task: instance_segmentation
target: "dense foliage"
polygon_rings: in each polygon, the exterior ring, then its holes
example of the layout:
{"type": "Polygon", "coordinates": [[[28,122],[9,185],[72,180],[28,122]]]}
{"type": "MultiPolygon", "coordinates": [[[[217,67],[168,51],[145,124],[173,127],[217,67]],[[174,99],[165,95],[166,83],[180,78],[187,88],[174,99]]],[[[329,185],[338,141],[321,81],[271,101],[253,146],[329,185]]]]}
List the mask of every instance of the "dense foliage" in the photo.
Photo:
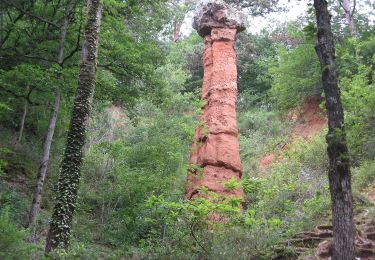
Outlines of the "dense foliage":
{"type": "MultiPolygon", "coordinates": [[[[203,40],[194,32],[173,42],[174,19],[180,19],[195,1],[127,1],[105,0],[100,43],[96,90],[85,150],[85,156],[70,249],[56,251],[50,257],[54,259],[132,258],[137,259],[270,259],[277,256],[296,258],[295,249],[287,243],[296,233],[309,230],[329,217],[330,204],[326,172],[328,165],[326,156],[325,129],[307,141],[291,135],[295,122],[287,117],[288,113],[298,110],[308,97],[322,95],[319,63],[315,51],[311,15],[281,25],[275,30],[264,29],[260,34],[245,32],[239,35],[236,46],[238,57],[238,119],[240,147],[244,170],[242,182],[228,181],[225,185],[229,190],[242,185],[246,195],[243,210],[238,209],[239,201],[233,200],[217,203],[213,194],[210,199],[184,201],[184,188],[192,139],[201,108],[200,93],[203,72],[202,61],[203,40]],[[266,170],[258,165],[264,155],[275,154],[275,160],[266,170]],[[219,223],[212,220],[212,213],[224,215],[227,220],[219,223]]],[[[55,190],[78,76],[83,24],[85,20],[85,2],[78,0],[28,1],[19,0],[1,4],[0,57],[0,259],[42,258],[45,239],[54,202],[55,190]],[[61,90],[62,98],[42,201],[42,208],[35,225],[24,228],[31,202],[54,96],[55,90],[61,90]],[[64,65],[57,62],[60,26],[67,5],[72,5],[65,47],[64,65]],[[22,139],[17,142],[22,124],[24,128],[22,139]]],[[[360,37],[352,38],[345,26],[335,26],[337,62],[353,169],[354,190],[358,208],[367,205],[361,193],[372,185],[375,174],[375,28],[364,15],[358,13],[356,20],[360,37]]],[[[228,1],[247,9],[249,15],[266,14],[274,10],[272,1],[228,1]]],[[[342,18],[342,13],[334,13],[334,22],[342,18]]]]}

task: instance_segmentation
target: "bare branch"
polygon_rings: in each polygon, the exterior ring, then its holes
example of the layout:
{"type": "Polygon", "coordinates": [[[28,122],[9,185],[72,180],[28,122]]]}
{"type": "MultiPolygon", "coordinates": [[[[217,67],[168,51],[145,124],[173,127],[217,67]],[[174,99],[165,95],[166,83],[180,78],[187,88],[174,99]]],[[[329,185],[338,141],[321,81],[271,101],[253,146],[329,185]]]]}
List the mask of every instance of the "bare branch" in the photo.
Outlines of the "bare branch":
{"type": "Polygon", "coordinates": [[[339,3],[341,7],[345,10],[345,6],[344,8],[342,1],[340,0],[339,0],[339,3]]]}
{"type": "Polygon", "coordinates": [[[356,9],[356,0],[354,0],[353,5],[352,12],[351,10],[351,15],[353,15],[356,9]]]}

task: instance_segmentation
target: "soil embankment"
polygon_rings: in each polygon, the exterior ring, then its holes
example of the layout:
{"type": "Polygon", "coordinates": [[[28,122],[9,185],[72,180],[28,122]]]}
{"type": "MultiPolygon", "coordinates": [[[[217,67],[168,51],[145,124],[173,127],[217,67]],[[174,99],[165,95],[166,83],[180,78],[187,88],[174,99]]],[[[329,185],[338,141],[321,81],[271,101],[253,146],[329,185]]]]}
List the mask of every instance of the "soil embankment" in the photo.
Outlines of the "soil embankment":
{"type": "MultiPolygon", "coordinates": [[[[321,109],[320,105],[323,99],[319,96],[313,96],[308,98],[300,107],[294,109],[290,109],[285,119],[292,122],[294,126],[293,127],[291,132],[290,139],[289,143],[293,143],[296,139],[302,138],[306,140],[309,140],[321,131],[327,124],[327,118],[326,120],[325,112],[321,109]]],[[[260,170],[264,170],[268,167],[271,166],[274,161],[282,157],[283,150],[287,149],[288,145],[284,143],[280,149],[269,154],[265,154],[259,161],[259,166],[260,170]]]]}

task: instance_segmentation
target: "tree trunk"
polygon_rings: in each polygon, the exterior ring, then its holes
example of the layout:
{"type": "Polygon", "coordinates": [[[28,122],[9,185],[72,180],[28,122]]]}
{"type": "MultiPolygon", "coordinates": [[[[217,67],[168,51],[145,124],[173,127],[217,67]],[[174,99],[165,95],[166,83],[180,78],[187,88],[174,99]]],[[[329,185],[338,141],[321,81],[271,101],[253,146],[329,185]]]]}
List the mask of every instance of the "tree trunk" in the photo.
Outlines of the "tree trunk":
{"type": "MultiPolygon", "coordinates": [[[[57,118],[60,106],[60,101],[61,97],[60,92],[57,87],[55,95],[53,107],[50,118],[47,131],[44,142],[43,149],[43,153],[39,168],[39,171],[37,179],[37,185],[34,192],[33,200],[30,211],[28,225],[34,224],[36,218],[39,211],[42,197],[42,193],[47,171],[50,154],[51,147],[56,126],[57,118]]],[[[70,2],[68,4],[65,11],[63,23],[61,28],[60,39],[59,52],[57,61],[63,70],[64,53],[64,49],[69,21],[69,15],[73,6],[70,2]]],[[[63,81],[63,79],[60,75],[59,81],[63,81]]]]}
{"type": "Polygon", "coordinates": [[[351,7],[350,0],[340,0],[340,4],[344,10],[345,14],[347,20],[351,35],[357,38],[358,36],[358,35],[354,21],[353,15],[355,11],[356,1],[357,0],[354,0],[354,3],[353,8],[351,7]]]}
{"type": "MultiPolygon", "coordinates": [[[[25,121],[28,109],[28,101],[25,97],[23,109],[23,112],[20,123],[20,127],[19,131],[18,136],[15,143],[15,148],[19,148],[19,147],[21,144],[22,139],[24,130],[25,121]]],[[[26,96],[28,92],[29,93],[30,88],[29,85],[27,85],[26,90],[26,96]]]]}
{"type": "Polygon", "coordinates": [[[74,103],[64,156],[62,163],[58,184],[56,203],[54,210],[46,243],[45,252],[48,253],[61,245],[64,249],[68,246],[70,237],[73,214],[76,206],[76,202],[79,183],[86,132],[96,80],[96,67],[99,33],[103,6],[101,0],[87,0],[87,17],[84,34],[84,39],[78,86],[74,103]]]}
{"type": "Polygon", "coordinates": [[[321,64],[323,88],[325,93],[326,103],[326,107],[328,115],[328,133],[326,137],[328,147],[327,148],[329,159],[329,182],[331,197],[333,226],[334,234],[332,259],[337,260],[354,260],[354,239],[353,202],[351,188],[350,160],[346,141],[346,137],[344,127],[344,114],[340,98],[340,92],[337,79],[335,59],[335,51],[332,31],[331,30],[330,17],[325,0],[314,0],[314,4],[316,15],[318,32],[317,36],[316,51],[321,64]]]}
{"type": "Polygon", "coordinates": [[[173,25],[173,42],[178,42],[180,38],[180,33],[182,24],[183,23],[179,21],[175,21],[173,25]]]}
{"type": "Polygon", "coordinates": [[[4,18],[3,4],[4,3],[0,2],[0,44],[3,40],[3,27],[4,21],[3,16],[4,18]]]}
{"type": "Polygon", "coordinates": [[[45,139],[43,147],[43,153],[41,161],[39,168],[39,171],[37,179],[37,184],[34,192],[33,199],[29,215],[29,219],[28,226],[34,223],[38,214],[40,207],[42,197],[42,193],[47,171],[50,154],[50,150],[51,146],[56,125],[57,117],[60,105],[60,92],[56,90],[55,97],[53,107],[51,114],[45,139]]]}

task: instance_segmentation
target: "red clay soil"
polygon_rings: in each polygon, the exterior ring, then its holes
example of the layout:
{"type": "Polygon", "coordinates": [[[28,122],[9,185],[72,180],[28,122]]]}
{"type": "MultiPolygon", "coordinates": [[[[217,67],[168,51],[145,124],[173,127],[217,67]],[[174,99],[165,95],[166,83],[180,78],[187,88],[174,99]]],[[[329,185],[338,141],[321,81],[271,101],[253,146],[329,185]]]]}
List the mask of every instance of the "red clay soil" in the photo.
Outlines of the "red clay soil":
{"type": "Polygon", "coordinates": [[[274,162],[275,158],[275,156],[280,156],[277,154],[273,153],[271,154],[267,154],[262,157],[259,162],[259,167],[262,171],[263,170],[270,166],[274,162]]]}
{"type": "Polygon", "coordinates": [[[289,118],[296,118],[296,124],[293,129],[292,134],[292,139],[295,139],[301,137],[305,139],[305,140],[309,140],[323,129],[327,125],[327,120],[324,113],[320,107],[320,103],[323,101],[322,97],[318,96],[314,96],[307,99],[303,104],[299,110],[294,110],[290,111],[289,118]]]}
{"type": "MultiPolygon", "coordinates": [[[[310,140],[314,136],[320,132],[327,124],[327,120],[324,112],[320,107],[320,103],[322,102],[323,98],[319,96],[313,96],[308,98],[299,108],[290,110],[287,115],[286,119],[294,123],[290,138],[290,143],[299,138],[302,138],[306,140],[310,140]]],[[[264,170],[271,165],[276,159],[280,158],[282,153],[287,147],[285,144],[280,150],[273,153],[264,155],[259,161],[259,167],[261,171],[264,170]]]]}
{"type": "Polygon", "coordinates": [[[203,59],[204,67],[204,74],[202,90],[202,98],[204,102],[203,112],[200,118],[201,123],[196,129],[190,160],[191,167],[188,174],[186,184],[185,195],[188,200],[197,197],[207,197],[207,195],[201,192],[202,186],[209,191],[226,197],[231,196],[243,198],[243,191],[241,187],[231,190],[226,188],[224,183],[231,179],[240,180],[242,173],[242,166],[240,158],[236,112],[237,90],[237,77],[236,54],[234,48],[234,44],[238,28],[234,25],[228,26],[222,23],[219,28],[214,26],[207,31],[207,22],[211,19],[215,20],[215,25],[217,21],[227,21],[220,18],[228,12],[222,12],[228,6],[220,5],[211,5],[215,7],[210,12],[204,13],[208,16],[199,21],[205,23],[204,30],[198,30],[199,34],[204,37],[205,47],[203,59]]]}

